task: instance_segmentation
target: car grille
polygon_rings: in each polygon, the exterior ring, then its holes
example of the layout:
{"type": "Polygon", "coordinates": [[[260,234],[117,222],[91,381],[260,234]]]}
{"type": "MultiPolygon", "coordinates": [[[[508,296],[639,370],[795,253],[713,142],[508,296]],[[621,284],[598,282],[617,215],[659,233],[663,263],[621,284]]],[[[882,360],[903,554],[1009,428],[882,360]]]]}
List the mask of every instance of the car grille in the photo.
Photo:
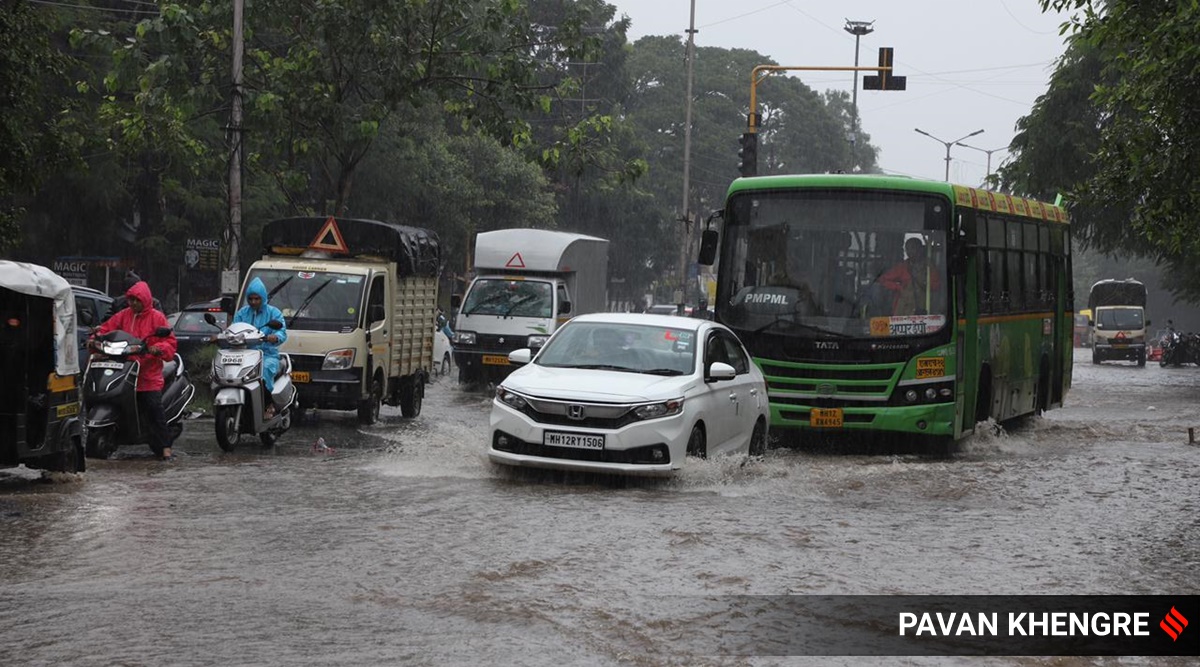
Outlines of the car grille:
{"type": "Polygon", "coordinates": [[[544,399],[524,395],[527,405],[520,411],[537,423],[574,427],[613,430],[621,428],[638,420],[633,412],[634,404],[613,404],[572,402],[544,399]],[[571,417],[572,410],[582,410],[582,418],[571,417]]]}
{"type": "Polygon", "coordinates": [[[493,438],[493,448],[500,451],[521,455],[553,459],[625,464],[644,465],[661,465],[670,463],[670,449],[665,443],[658,443],[625,450],[601,450],[555,447],[521,440],[501,432],[496,432],[493,438]],[[660,458],[654,458],[654,451],[660,452],[660,458]],[[499,443],[503,438],[504,444],[499,443]]]}

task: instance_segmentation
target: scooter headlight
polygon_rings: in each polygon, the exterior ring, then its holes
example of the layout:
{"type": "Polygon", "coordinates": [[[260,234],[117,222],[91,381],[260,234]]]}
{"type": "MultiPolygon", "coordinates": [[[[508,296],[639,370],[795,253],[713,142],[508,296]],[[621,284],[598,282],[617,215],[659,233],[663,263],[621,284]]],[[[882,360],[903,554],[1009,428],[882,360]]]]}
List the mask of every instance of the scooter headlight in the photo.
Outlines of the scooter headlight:
{"type": "Polygon", "coordinates": [[[352,367],[355,359],[355,350],[352,348],[346,348],[332,351],[326,354],[322,366],[322,370],[346,370],[352,367]]]}
{"type": "Polygon", "coordinates": [[[260,366],[258,365],[254,365],[243,369],[239,372],[238,379],[241,382],[249,382],[258,379],[260,366]]]}

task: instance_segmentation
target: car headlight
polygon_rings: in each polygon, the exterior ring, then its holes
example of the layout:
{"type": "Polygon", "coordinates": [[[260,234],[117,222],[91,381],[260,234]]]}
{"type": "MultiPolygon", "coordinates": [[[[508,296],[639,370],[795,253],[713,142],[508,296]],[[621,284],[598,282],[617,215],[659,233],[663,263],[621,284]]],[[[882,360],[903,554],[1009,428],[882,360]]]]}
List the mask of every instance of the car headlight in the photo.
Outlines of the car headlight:
{"type": "Polygon", "coordinates": [[[352,367],[355,357],[355,350],[351,348],[330,351],[326,354],[322,364],[322,370],[345,370],[352,367]]]}
{"type": "Polygon", "coordinates": [[[542,334],[544,335],[529,335],[527,342],[527,346],[532,349],[536,349],[544,346],[550,336],[542,334]]]}
{"type": "Polygon", "coordinates": [[[455,332],[454,341],[456,344],[469,345],[476,345],[476,333],[469,331],[459,331],[455,332]]]}
{"type": "Polygon", "coordinates": [[[517,410],[523,410],[528,404],[524,398],[517,394],[508,390],[502,386],[496,387],[496,395],[497,399],[509,406],[517,410]]]}
{"type": "Polygon", "coordinates": [[[667,401],[643,405],[639,406],[633,410],[634,415],[641,420],[655,419],[679,414],[682,410],[683,401],[680,399],[673,399],[667,401]]]}

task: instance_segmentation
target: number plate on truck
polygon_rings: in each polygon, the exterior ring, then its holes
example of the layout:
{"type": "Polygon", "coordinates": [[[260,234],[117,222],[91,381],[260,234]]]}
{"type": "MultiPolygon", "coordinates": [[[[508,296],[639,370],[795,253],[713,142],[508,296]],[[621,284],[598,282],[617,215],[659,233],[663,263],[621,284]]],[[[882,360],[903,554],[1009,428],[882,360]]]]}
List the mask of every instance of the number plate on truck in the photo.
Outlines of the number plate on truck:
{"type": "Polygon", "coordinates": [[[603,449],[605,442],[605,436],[601,435],[595,435],[548,431],[544,433],[544,445],[549,446],[565,447],[585,449],[603,449]]]}
{"type": "Polygon", "coordinates": [[[495,365],[509,365],[510,363],[507,356],[499,355],[483,355],[482,360],[482,364],[495,365]]]}
{"type": "Polygon", "coordinates": [[[810,413],[810,426],[818,428],[841,428],[843,425],[843,410],[840,408],[813,408],[810,413]]]}
{"type": "Polygon", "coordinates": [[[292,381],[295,383],[309,383],[311,380],[310,373],[302,371],[293,371],[291,375],[292,375],[292,381]]]}

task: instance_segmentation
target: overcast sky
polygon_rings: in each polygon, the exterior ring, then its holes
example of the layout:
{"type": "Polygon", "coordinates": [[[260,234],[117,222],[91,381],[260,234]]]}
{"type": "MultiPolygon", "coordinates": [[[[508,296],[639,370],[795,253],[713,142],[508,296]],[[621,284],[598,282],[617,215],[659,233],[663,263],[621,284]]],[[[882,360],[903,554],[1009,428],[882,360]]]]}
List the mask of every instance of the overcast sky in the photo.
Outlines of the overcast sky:
{"type": "MultiPolygon", "coordinates": [[[[755,0],[695,0],[696,46],[752,49],[785,66],[853,66],[856,39],[844,30],[846,20],[873,22],[874,32],[860,39],[860,66],[877,63],[879,47],[894,47],[896,74],[907,76],[907,91],[863,91],[859,85],[858,102],[863,127],[880,150],[879,165],[887,172],[942,180],[945,174],[946,145],[913,131],[917,127],[944,141],[953,141],[982,128],[984,133],[963,141],[978,149],[951,147],[950,181],[979,186],[987,172],[987,150],[999,149],[990,155],[993,172],[1005,158],[1019,118],[1028,114],[1036,98],[1045,91],[1055,61],[1065,50],[1058,28],[1066,17],[1052,12],[1043,14],[1036,0],[755,0]]],[[[646,35],[686,34],[692,0],[606,0],[631,19],[630,41],[646,35]]],[[[798,72],[801,79],[814,90],[853,90],[853,72],[798,72]]],[[[739,135],[745,126],[729,130],[739,135]]]]}

